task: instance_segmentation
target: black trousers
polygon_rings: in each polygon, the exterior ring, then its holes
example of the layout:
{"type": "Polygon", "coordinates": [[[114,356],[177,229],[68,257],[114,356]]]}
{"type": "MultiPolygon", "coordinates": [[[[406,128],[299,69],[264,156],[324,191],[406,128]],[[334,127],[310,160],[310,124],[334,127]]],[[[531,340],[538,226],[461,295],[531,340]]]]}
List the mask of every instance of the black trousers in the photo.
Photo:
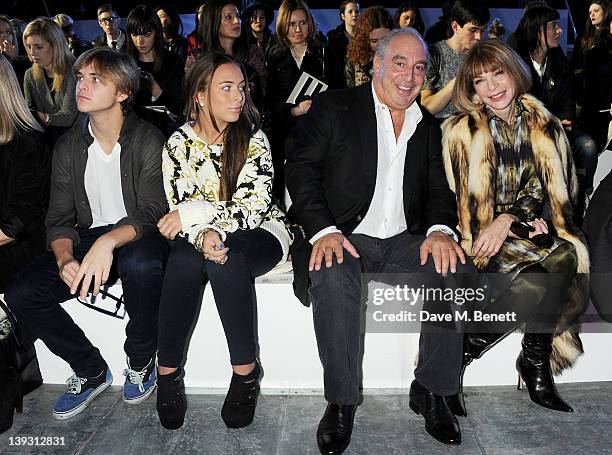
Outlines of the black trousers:
{"type": "Polygon", "coordinates": [[[171,250],[163,285],[159,316],[159,365],[166,367],[178,367],[182,362],[190,330],[198,314],[202,284],[210,281],[215,300],[228,344],[232,365],[244,365],[254,362],[256,357],[256,301],[254,278],[268,272],[281,260],[283,252],[280,243],[272,234],[261,228],[250,230],[240,230],[228,235],[225,244],[229,249],[228,260],[223,265],[204,259],[203,254],[197,251],[193,245],[182,239],[176,240],[171,250]]]}
{"type": "Polygon", "coordinates": [[[34,257],[43,253],[46,251],[45,244],[45,239],[44,232],[40,232],[32,235],[27,239],[22,241],[15,241],[0,247],[0,293],[3,293],[7,285],[16,273],[27,265],[34,257]]]}
{"type": "MultiPolygon", "coordinates": [[[[477,275],[476,268],[471,264],[457,264],[457,274],[450,274],[445,278],[436,273],[431,255],[425,265],[421,267],[419,248],[425,237],[404,232],[389,239],[379,239],[359,234],[352,234],[347,237],[358,251],[360,259],[353,258],[345,249],[344,260],[340,265],[336,261],[330,269],[323,264],[319,271],[310,272],[311,285],[309,290],[313,308],[314,324],[320,358],[323,366],[325,397],[328,402],[339,404],[357,404],[360,399],[361,375],[361,357],[363,350],[363,321],[367,297],[362,280],[362,273],[375,273],[380,281],[402,274],[417,274],[431,277],[426,284],[446,288],[460,287],[461,277],[477,275]]],[[[455,324],[449,327],[431,324],[422,324],[421,329],[418,364],[415,373],[416,379],[434,393],[441,395],[451,395],[458,392],[460,372],[463,352],[463,333],[458,331],[455,324]]],[[[411,283],[417,288],[419,283],[411,283]]]]}
{"type": "MultiPolygon", "coordinates": [[[[48,252],[33,260],[26,268],[22,270],[8,286],[5,295],[6,302],[18,319],[22,329],[24,341],[33,341],[38,338],[44,342],[51,352],[65,360],[78,376],[95,376],[107,366],[99,352],[69,315],[59,304],[74,297],[60,277],[54,253],[48,252]]],[[[125,351],[133,368],[145,367],[157,350],[157,331],[158,309],[164,270],[169,248],[168,244],[158,232],[128,244],[115,251],[111,278],[121,277],[126,309],[130,318],[126,328],[125,351]]],[[[81,242],[74,247],[73,257],[80,262],[98,238],[111,230],[112,225],[79,231],[81,242]]]]}

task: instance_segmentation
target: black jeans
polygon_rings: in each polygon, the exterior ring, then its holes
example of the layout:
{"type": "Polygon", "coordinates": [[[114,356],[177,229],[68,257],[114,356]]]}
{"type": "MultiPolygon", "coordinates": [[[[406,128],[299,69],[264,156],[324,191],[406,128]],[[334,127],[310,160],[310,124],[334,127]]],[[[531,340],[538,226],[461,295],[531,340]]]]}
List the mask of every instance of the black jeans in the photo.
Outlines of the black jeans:
{"type": "Polygon", "coordinates": [[[254,362],[256,357],[256,339],[255,335],[256,301],[254,278],[269,272],[282,258],[282,248],[278,240],[271,234],[260,228],[252,230],[241,230],[228,234],[225,244],[229,249],[227,262],[222,265],[204,259],[203,254],[197,251],[194,246],[183,239],[177,240],[172,247],[165,275],[159,313],[159,365],[166,367],[177,367],[181,364],[190,329],[194,322],[199,307],[202,284],[210,281],[215,300],[228,344],[232,365],[244,365],[254,362]]]}
{"type": "MultiPolygon", "coordinates": [[[[33,341],[37,338],[41,339],[52,352],[66,361],[78,376],[95,376],[107,366],[101,355],[70,316],[59,304],[74,297],[60,277],[54,253],[48,252],[34,259],[8,286],[5,295],[6,302],[18,319],[22,329],[24,341],[33,341]]],[[[109,281],[118,276],[122,282],[125,306],[130,319],[126,327],[125,351],[133,368],[140,368],[147,364],[157,349],[157,331],[158,309],[165,264],[167,259],[169,248],[168,244],[158,232],[128,244],[115,251],[113,265],[109,281]]],[[[73,257],[80,262],[98,238],[111,230],[112,225],[79,231],[81,242],[74,247],[73,257]]]]}
{"type": "MultiPolygon", "coordinates": [[[[477,276],[477,269],[470,263],[462,264],[458,261],[456,274],[450,274],[445,278],[436,273],[431,255],[424,266],[420,265],[419,248],[425,237],[404,232],[387,239],[379,239],[360,234],[352,234],[347,236],[361,256],[357,260],[344,249],[344,260],[340,265],[335,259],[332,267],[327,269],[323,263],[321,270],[310,272],[311,285],[309,290],[313,308],[313,318],[319,353],[324,372],[324,392],[326,401],[337,404],[356,404],[360,401],[361,371],[364,338],[363,327],[367,296],[362,273],[377,274],[377,280],[392,284],[400,284],[389,281],[403,278],[408,274],[420,274],[428,281],[412,285],[417,288],[422,284],[446,289],[462,287],[464,278],[477,276]]],[[[421,328],[418,365],[415,370],[415,378],[431,391],[439,395],[453,395],[458,391],[463,349],[463,334],[455,325],[451,327],[422,323],[421,328]]]]}

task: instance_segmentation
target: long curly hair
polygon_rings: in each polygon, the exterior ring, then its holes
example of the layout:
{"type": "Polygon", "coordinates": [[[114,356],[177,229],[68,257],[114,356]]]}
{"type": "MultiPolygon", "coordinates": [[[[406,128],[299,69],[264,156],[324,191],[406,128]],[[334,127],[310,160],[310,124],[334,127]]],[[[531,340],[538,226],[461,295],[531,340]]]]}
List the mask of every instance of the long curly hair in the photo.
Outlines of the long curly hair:
{"type": "Polygon", "coordinates": [[[353,38],[349,43],[347,50],[347,60],[354,64],[364,65],[371,61],[373,54],[369,44],[369,35],[371,31],[380,28],[393,29],[393,21],[391,16],[385,8],[381,6],[374,6],[364,10],[359,17],[357,22],[355,34],[353,38]]]}

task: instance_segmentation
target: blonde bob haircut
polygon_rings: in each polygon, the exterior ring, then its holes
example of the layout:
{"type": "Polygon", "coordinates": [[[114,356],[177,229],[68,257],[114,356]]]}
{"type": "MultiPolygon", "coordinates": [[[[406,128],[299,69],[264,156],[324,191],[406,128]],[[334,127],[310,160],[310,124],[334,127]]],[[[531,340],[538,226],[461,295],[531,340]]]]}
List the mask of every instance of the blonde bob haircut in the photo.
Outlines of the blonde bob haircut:
{"type": "Polygon", "coordinates": [[[305,1],[301,0],[284,0],[279,7],[276,23],[276,35],[279,42],[283,47],[290,47],[291,44],[288,37],[291,14],[297,10],[301,10],[305,13],[309,28],[308,40],[313,39],[317,33],[317,29],[311,12],[305,1]]]}
{"type": "MultiPolygon", "coordinates": [[[[27,51],[26,39],[31,36],[38,36],[49,43],[52,49],[52,58],[53,80],[51,89],[56,92],[61,91],[63,80],[70,72],[75,59],[68,47],[65,36],[60,26],[52,20],[45,17],[40,17],[27,24],[23,34],[23,44],[27,51]]],[[[36,81],[41,81],[44,77],[43,73],[44,69],[38,64],[32,63],[32,75],[36,81]]],[[[31,58],[29,50],[27,55],[31,58]]]]}
{"type": "Polygon", "coordinates": [[[42,128],[34,118],[30,111],[22,94],[16,75],[11,64],[5,56],[0,53],[0,97],[3,101],[0,104],[0,144],[4,144],[10,142],[14,137],[18,130],[30,131],[34,130],[43,132],[42,128]]]}
{"type": "Polygon", "coordinates": [[[532,83],[530,70],[518,54],[500,40],[489,40],[480,43],[473,47],[464,58],[456,79],[452,94],[452,102],[459,111],[466,113],[482,109],[484,103],[477,98],[474,86],[474,79],[487,72],[501,70],[509,74],[514,84],[515,96],[517,97],[528,92],[532,83]]]}

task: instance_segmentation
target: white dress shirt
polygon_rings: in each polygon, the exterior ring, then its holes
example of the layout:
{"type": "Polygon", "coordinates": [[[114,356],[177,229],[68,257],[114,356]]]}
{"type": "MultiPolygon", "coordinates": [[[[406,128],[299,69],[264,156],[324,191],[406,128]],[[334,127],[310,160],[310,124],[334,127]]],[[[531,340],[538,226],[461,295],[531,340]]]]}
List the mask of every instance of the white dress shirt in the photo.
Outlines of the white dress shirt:
{"type": "MultiPolygon", "coordinates": [[[[407,144],[423,117],[421,110],[416,102],[406,109],[403,124],[400,134],[396,140],[390,109],[379,100],[372,83],[372,93],[374,101],[377,126],[377,144],[378,150],[377,173],[374,194],[366,215],[352,233],[357,234],[362,234],[381,239],[390,238],[406,230],[407,226],[404,210],[403,193],[404,164],[406,160],[407,144]]],[[[321,230],[310,239],[311,244],[328,233],[342,232],[335,226],[330,226],[321,230]]],[[[439,230],[451,235],[457,240],[453,230],[443,225],[433,225],[428,229],[427,234],[439,230]]]]}

